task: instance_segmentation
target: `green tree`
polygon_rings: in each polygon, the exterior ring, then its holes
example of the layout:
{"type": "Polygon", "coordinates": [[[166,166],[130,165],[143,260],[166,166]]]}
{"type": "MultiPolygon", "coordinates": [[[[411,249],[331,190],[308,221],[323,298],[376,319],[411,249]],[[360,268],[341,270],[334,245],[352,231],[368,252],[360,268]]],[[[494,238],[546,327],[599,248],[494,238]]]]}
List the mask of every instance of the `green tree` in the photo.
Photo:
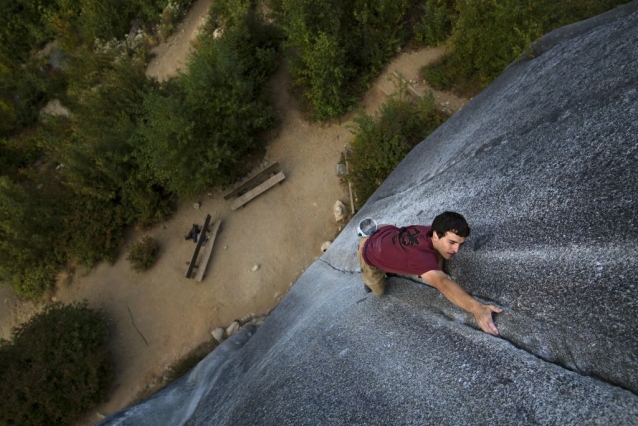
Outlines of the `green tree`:
{"type": "Polygon", "coordinates": [[[357,204],[360,208],[387,177],[411,150],[415,146],[427,137],[447,119],[447,115],[438,110],[435,105],[432,93],[414,102],[406,98],[405,90],[401,90],[399,95],[392,96],[387,102],[382,105],[379,112],[373,116],[361,113],[354,118],[354,125],[352,129],[354,136],[351,146],[350,161],[351,166],[347,179],[352,182],[357,199],[357,204]]]}
{"type": "Polygon", "coordinates": [[[315,117],[322,120],[340,115],[353,105],[373,77],[397,51],[405,41],[408,33],[403,22],[410,7],[417,2],[409,0],[394,1],[386,0],[358,0],[347,2],[332,0],[281,0],[277,7],[279,20],[287,37],[286,50],[290,65],[293,84],[301,90],[305,101],[313,110],[315,117]]]}
{"type": "Polygon", "coordinates": [[[160,90],[149,91],[144,102],[146,122],[140,129],[141,145],[140,163],[147,166],[159,183],[180,196],[196,194],[213,185],[228,185],[243,173],[245,155],[261,146],[260,134],[274,125],[274,112],[265,89],[267,78],[276,68],[278,34],[249,14],[239,24],[225,28],[223,37],[215,39],[210,33],[201,37],[199,47],[190,57],[187,72],[174,81],[167,82],[160,90]]]}
{"type": "Polygon", "coordinates": [[[8,1],[0,1],[0,63],[8,67],[14,67],[28,60],[32,51],[53,38],[54,34],[46,24],[45,15],[55,9],[55,0],[22,0],[8,1]]]}
{"type": "Polygon", "coordinates": [[[62,259],[58,258],[52,243],[62,228],[59,218],[65,208],[47,197],[41,197],[44,186],[30,182],[20,185],[13,183],[5,175],[0,180],[0,275],[10,280],[18,293],[33,297],[38,295],[45,289],[51,287],[56,270],[62,265],[62,259]]]}
{"type": "Polygon", "coordinates": [[[3,385],[0,389],[0,423],[8,425],[36,425],[73,424],[93,406],[102,400],[113,375],[113,362],[107,346],[108,331],[104,314],[88,309],[88,303],[84,302],[70,305],[55,304],[49,305],[42,312],[12,331],[11,341],[0,341],[0,379],[3,385]]]}
{"type": "MultiPolygon", "coordinates": [[[[438,63],[426,67],[423,72],[425,78],[435,87],[443,89],[452,89],[464,95],[471,96],[494,80],[509,64],[521,57],[534,41],[544,34],[556,28],[597,15],[628,1],[626,0],[609,0],[593,1],[571,0],[560,1],[544,0],[456,0],[456,8],[458,15],[449,41],[450,53],[438,63]]],[[[436,4],[433,14],[447,14],[446,10],[449,4],[436,4]]]]}
{"type": "Polygon", "coordinates": [[[170,199],[162,195],[163,191],[137,161],[137,152],[141,149],[137,138],[138,128],[143,125],[145,119],[143,104],[146,93],[155,90],[155,83],[144,75],[143,70],[137,68],[127,59],[105,64],[100,58],[96,58],[94,64],[88,68],[84,78],[70,88],[70,107],[74,114],[67,131],[56,130],[60,137],[52,139],[46,146],[49,158],[65,166],[61,172],[66,182],[76,193],[121,206],[121,215],[125,223],[151,224],[166,217],[170,212],[170,199]]]}
{"type": "Polygon", "coordinates": [[[458,17],[458,11],[456,7],[457,0],[426,0],[422,6],[423,15],[419,21],[414,27],[414,36],[416,41],[423,46],[436,46],[445,42],[450,35],[458,17]]]}
{"type": "Polygon", "coordinates": [[[518,0],[491,0],[487,1],[466,0],[458,2],[460,12],[457,24],[457,29],[450,40],[457,63],[464,64],[466,77],[477,76],[483,88],[495,78],[537,38],[542,35],[542,26],[532,18],[526,3],[518,0]]]}

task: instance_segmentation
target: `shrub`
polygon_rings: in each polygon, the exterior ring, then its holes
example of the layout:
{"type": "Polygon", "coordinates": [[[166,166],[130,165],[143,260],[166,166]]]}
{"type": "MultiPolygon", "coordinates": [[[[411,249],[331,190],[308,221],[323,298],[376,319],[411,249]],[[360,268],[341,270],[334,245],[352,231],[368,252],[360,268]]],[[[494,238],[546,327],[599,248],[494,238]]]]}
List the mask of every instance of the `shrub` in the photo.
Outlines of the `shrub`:
{"type": "Polygon", "coordinates": [[[158,243],[150,236],[147,236],[141,240],[134,243],[129,247],[127,259],[131,263],[131,267],[137,272],[141,272],[147,270],[155,263],[159,247],[158,243]]]}
{"type": "MultiPolygon", "coordinates": [[[[609,0],[593,1],[571,0],[562,1],[548,0],[531,1],[511,0],[458,0],[456,3],[457,15],[449,42],[451,54],[441,62],[428,66],[423,72],[425,78],[436,87],[445,89],[452,88],[461,95],[472,95],[493,81],[507,66],[518,58],[540,36],[554,29],[601,13],[614,7],[627,2],[627,0],[609,0]]],[[[447,17],[447,6],[437,0],[432,16],[439,14],[447,17]]],[[[430,30],[435,34],[436,25],[430,30]]]]}
{"type": "Polygon", "coordinates": [[[199,193],[208,187],[226,185],[236,180],[244,171],[244,157],[250,152],[262,146],[261,134],[275,124],[275,115],[265,88],[269,77],[276,68],[279,41],[277,32],[260,22],[249,12],[243,19],[225,28],[223,37],[215,38],[210,33],[199,36],[200,47],[191,55],[188,65],[188,73],[180,75],[179,79],[165,83],[160,89],[149,91],[144,100],[144,108],[147,118],[145,125],[140,127],[140,162],[153,174],[155,181],[181,197],[199,193]]]}
{"type": "Polygon", "coordinates": [[[464,68],[464,64],[460,63],[458,56],[451,54],[446,54],[434,63],[424,66],[420,70],[420,76],[430,84],[435,89],[451,91],[462,97],[470,98],[479,93],[482,87],[479,77],[475,74],[467,73],[464,68]]]}
{"type": "Polygon", "coordinates": [[[493,80],[537,38],[541,36],[543,32],[542,27],[538,21],[534,20],[524,2],[513,0],[500,1],[494,0],[487,1],[463,1],[459,3],[460,11],[456,30],[450,40],[457,63],[464,65],[463,73],[468,77],[476,74],[483,88],[493,80]],[[484,24],[489,21],[489,25],[484,24]]]}
{"type": "Polygon", "coordinates": [[[8,425],[36,425],[73,424],[93,406],[101,401],[112,378],[113,366],[111,355],[107,348],[108,331],[104,315],[88,308],[88,302],[69,305],[58,303],[48,305],[42,312],[12,331],[11,341],[0,341],[0,379],[2,383],[0,390],[0,423],[8,425]]]}
{"type": "Polygon", "coordinates": [[[408,32],[403,22],[408,11],[416,2],[412,0],[393,1],[389,0],[360,0],[348,2],[332,0],[282,0],[275,5],[282,26],[287,37],[286,46],[293,85],[301,90],[304,102],[311,107],[315,118],[322,120],[341,115],[354,105],[359,96],[367,87],[369,81],[397,51],[406,40],[408,32]]]}
{"type": "Polygon", "coordinates": [[[414,102],[405,98],[405,91],[401,91],[399,95],[391,97],[374,117],[365,114],[361,114],[354,118],[355,125],[352,131],[354,134],[349,161],[351,166],[347,179],[353,184],[357,206],[361,207],[365,202],[408,153],[415,146],[424,139],[447,119],[446,115],[435,107],[434,98],[431,93],[414,102]]]}
{"type": "MultiPolygon", "coordinates": [[[[51,246],[63,226],[60,219],[64,211],[64,204],[55,198],[47,196],[49,187],[45,183],[39,184],[29,181],[18,184],[3,176],[0,176],[0,275],[10,278],[13,286],[18,293],[31,297],[36,297],[44,290],[52,286],[55,269],[63,265],[51,246]]],[[[55,180],[49,180],[51,184],[55,184],[55,180]]]]}
{"type": "Polygon", "coordinates": [[[36,264],[30,265],[16,272],[11,278],[11,283],[16,293],[32,299],[36,299],[42,295],[45,291],[53,288],[55,283],[55,277],[57,271],[61,265],[54,265],[43,262],[36,264]]]}
{"type": "Polygon", "coordinates": [[[123,208],[114,201],[99,199],[94,197],[72,193],[67,190],[67,205],[64,214],[61,218],[64,224],[63,228],[55,238],[54,249],[59,253],[59,257],[89,268],[102,259],[112,263],[116,260],[119,247],[123,240],[123,231],[126,224],[122,212],[123,208]]]}
{"type": "Polygon", "coordinates": [[[422,5],[423,15],[418,23],[413,28],[415,41],[423,46],[436,46],[442,44],[450,35],[458,17],[458,12],[455,7],[457,0],[428,0],[422,5]]]}

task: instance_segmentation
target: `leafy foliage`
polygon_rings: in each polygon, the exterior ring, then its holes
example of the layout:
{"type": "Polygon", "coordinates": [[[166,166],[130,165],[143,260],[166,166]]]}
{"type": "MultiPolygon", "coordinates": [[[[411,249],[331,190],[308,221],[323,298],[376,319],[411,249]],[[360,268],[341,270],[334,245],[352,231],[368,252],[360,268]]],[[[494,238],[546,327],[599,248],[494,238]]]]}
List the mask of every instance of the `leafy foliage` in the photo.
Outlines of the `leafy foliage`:
{"type": "Polygon", "coordinates": [[[97,70],[93,71],[70,88],[70,105],[73,112],[72,127],[67,135],[47,146],[50,159],[65,165],[62,173],[66,182],[76,193],[120,205],[123,223],[139,222],[144,225],[151,224],[166,217],[170,212],[170,199],[163,196],[163,191],[136,159],[140,149],[137,131],[145,119],[142,103],[147,93],[155,89],[156,85],[128,60],[123,60],[101,67],[99,57],[96,62],[97,70]]]}
{"type": "Polygon", "coordinates": [[[415,102],[405,99],[405,93],[400,91],[400,95],[391,97],[381,108],[375,116],[360,114],[354,119],[355,125],[352,131],[354,134],[349,161],[351,166],[347,179],[353,184],[357,206],[361,207],[365,202],[410,151],[415,146],[424,139],[447,119],[446,115],[435,107],[434,98],[431,93],[415,102]]]}
{"type": "Polygon", "coordinates": [[[0,63],[0,136],[8,136],[16,131],[28,127],[38,119],[40,110],[48,100],[62,95],[65,89],[66,81],[61,73],[53,69],[48,68],[47,64],[40,60],[34,58],[16,68],[4,67],[0,63]]]}
{"type": "Polygon", "coordinates": [[[511,0],[505,1],[490,0],[481,2],[473,1],[465,1],[460,3],[460,11],[457,28],[451,40],[457,60],[464,65],[469,75],[476,75],[483,87],[491,81],[529,46],[534,40],[542,35],[543,31],[542,27],[530,14],[524,2],[511,0]],[[485,22],[491,23],[486,27],[485,22]]]}
{"type": "Polygon", "coordinates": [[[16,65],[27,61],[30,57],[31,50],[38,47],[53,37],[53,33],[46,24],[46,17],[55,7],[55,0],[16,0],[14,1],[4,1],[0,3],[0,62],[3,66],[12,68],[16,65]]]}
{"type": "Polygon", "coordinates": [[[140,160],[152,173],[157,182],[180,196],[195,194],[212,185],[225,185],[234,181],[243,171],[243,159],[246,153],[260,147],[259,135],[274,125],[275,117],[265,89],[267,77],[275,70],[278,47],[278,34],[262,24],[248,12],[240,25],[226,27],[222,38],[215,38],[210,34],[200,37],[200,45],[188,62],[188,73],[181,75],[178,80],[169,82],[160,89],[148,92],[144,102],[144,110],[147,118],[146,125],[140,129],[142,150],[140,160]]]}
{"type": "Polygon", "coordinates": [[[150,236],[147,236],[141,240],[134,243],[129,247],[127,259],[131,264],[131,267],[137,272],[142,272],[150,268],[155,263],[159,247],[158,243],[150,236]]]}
{"type": "Polygon", "coordinates": [[[287,37],[286,46],[294,85],[301,90],[305,102],[310,105],[316,118],[322,120],[340,115],[353,105],[370,80],[396,52],[405,40],[407,32],[402,22],[409,8],[417,2],[410,0],[358,0],[347,2],[332,0],[282,0],[274,6],[279,12],[279,20],[287,37]]]}
{"type": "Polygon", "coordinates": [[[56,7],[46,15],[48,26],[67,49],[72,49],[81,46],[91,46],[96,39],[106,40],[121,39],[127,34],[133,24],[151,26],[158,23],[171,25],[180,17],[193,0],[131,0],[112,0],[108,1],[92,0],[55,0],[56,7]]]}
{"type": "Polygon", "coordinates": [[[414,31],[414,37],[416,42],[424,46],[436,46],[442,44],[450,35],[458,17],[458,12],[455,7],[457,0],[426,0],[422,6],[423,14],[419,22],[415,24],[414,31]]]}
{"type": "MultiPolygon", "coordinates": [[[[423,71],[423,75],[433,86],[443,89],[454,89],[461,94],[472,95],[493,81],[510,63],[518,58],[541,35],[557,28],[604,12],[628,1],[621,0],[586,1],[578,0],[555,1],[547,0],[534,1],[528,0],[456,0],[456,7],[458,15],[449,42],[451,53],[439,63],[426,67],[423,71]]],[[[436,2],[433,15],[440,13],[446,17],[449,13],[449,4],[436,2]]]]}
{"type": "Polygon", "coordinates": [[[37,132],[25,131],[16,137],[0,139],[0,166],[1,174],[8,176],[14,181],[19,181],[21,178],[21,170],[26,168],[41,158],[42,152],[38,144],[38,139],[37,132]]]}
{"type": "Polygon", "coordinates": [[[10,279],[18,292],[33,297],[38,295],[43,290],[51,286],[54,274],[57,267],[61,266],[60,260],[52,249],[50,236],[54,235],[62,228],[59,218],[63,208],[51,199],[39,196],[42,191],[35,184],[19,185],[12,182],[6,177],[0,177],[0,275],[10,279]]]}
{"type": "Polygon", "coordinates": [[[6,140],[0,145],[3,163],[8,165],[0,185],[0,271],[19,293],[33,298],[53,285],[55,273],[69,261],[90,267],[101,259],[115,261],[125,226],[136,223],[146,225],[163,219],[171,213],[171,199],[136,161],[138,149],[137,129],[143,119],[141,105],[146,92],[155,86],[130,61],[122,60],[116,63],[86,52],[80,74],[69,87],[68,104],[74,113],[71,118],[50,119],[48,124],[40,126],[37,131],[6,140]],[[41,155],[48,160],[39,160],[40,167],[32,166],[41,155]]]}
{"type": "Polygon", "coordinates": [[[85,301],[68,305],[57,303],[48,305],[43,312],[35,316],[28,322],[13,330],[11,341],[0,341],[0,379],[4,385],[0,388],[0,423],[10,425],[28,424],[33,425],[72,424],[103,398],[107,387],[112,379],[113,365],[106,343],[108,332],[104,315],[90,309],[85,301]]]}

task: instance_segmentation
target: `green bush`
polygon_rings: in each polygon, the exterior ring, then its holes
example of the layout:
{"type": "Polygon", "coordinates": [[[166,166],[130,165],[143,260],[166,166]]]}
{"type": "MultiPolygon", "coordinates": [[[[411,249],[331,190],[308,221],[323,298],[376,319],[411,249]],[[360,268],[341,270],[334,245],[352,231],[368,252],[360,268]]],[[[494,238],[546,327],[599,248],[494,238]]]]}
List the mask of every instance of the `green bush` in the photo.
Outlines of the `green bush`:
{"type": "Polygon", "coordinates": [[[107,346],[108,331],[104,315],[90,309],[85,301],[68,305],[57,303],[49,305],[42,312],[12,331],[11,341],[0,341],[0,422],[6,425],[62,425],[73,424],[93,406],[102,400],[113,376],[113,362],[107,346]]]}
{"type": "Polygon", "coordinates": [[[32,127],[39,117],[39,112],[48,100],[62,96],[66,83],[63,76],[59,71],[53,70],[43,60],[31,59],[16,68],[4,67],[0,61],[0,119],[0,136],[9,135],[27,127],[32,127]]]}
{"type": "Polygon", "coordinates": [[[482,85],[478,75],[465,72],[465,65],[459,62],[459,57],[453,54],[446,54],[434,63],[423,66],[419,72],[421,77],[424,79],[435,89],[451,91],[462,97],[471,98],[481,91],[482,85]]]}
{"type": "MultiPolygon", "coordinates": [[[[0,275],[11,278],[12,285],[19,293],[31,297],[36,297],[44,290],[52,286],[55,270],[63,265],[54,249],[56,237],[63,227],[61,220],[65,207],[61,199],[43,195],[49,192],[49,186],[28,180],[20,184],[13,182],[8,177],[0,176],[0,275]]],[[[55,185],[55,180],[50,179],[49,184],[55,185]]]]}
{"type": "Polygon", "coordinates": [[[463,64],[465,77],[477,76],[483,88],[495,78],[535,40],[543,34],[542,26],[530,13],[526,3],[518,0],[512,0],[500,1],[496,0],[480,1],[467,1],[459,2],[460,11],[456,30],[450,40],[457,63],[463,64]]]}
{"type": "Polygon", "coordinates": [[[437,46],[443,43],[450,35],[458,17],[458,12],[455,7],[457,0],[427,0],[423,6],[422,4],[423,15],[418,23],[416,23],[413,30],[415,41],[422,46],[437,46]]]}
{"type": "MultiPolygon", "coordinates": [[[[437,88],[452,89],[461,95],[470,96],[478,92],[492,81],[511,63],[519,58],[535,40],[544,34],[556,28],[597,15],[628,1],[626,0],[610,0],[594,1],[572,0],[561,1],[549,0],[532,1],[524,0],[458,0],[455,5],[459,16],[455,21],[453,30],[449,40],[450,54],[440,62],[427,67],[422,72],[424,77],[437,88]]],[[[436,4],[434,14],[441,13],[447,17],[447,6],[436,4]]]]}
{"type": "Polygon", "coordinates": [[[111,216],[120,216],[124,224],[150,225],[167,217],[171,211],[171,199],[140,161],[140,153],[144,149],[139,138],[139,129],[144,126],[146,117],[143,105],[147,93],[155,91],[157,85],[146,77],[143,70],[134,66],[133,62],[126,57],[110,64],[107,58],[96,55],[73,71],[79,74],[84,70],[83,77],[79,77],[70,87],[69,105],[74,115],[71,121],[73,125],[66,133],[63,129],[54,130],[62,136],[47,143],[48,157],[66,166],[62,171],[66,183],[78,194],[99,199],[94,204],[110,204],[121,211],[111,216]]]}
{"type": "Polygon", "coordinates": [[[66,188],[67,206],[61,218],[63,226],[58,235],[55,235],[53,248],[61,259],[90,268],[94,266],[98,261],[105,260],[112,263],[116,260],[119,248],[124,238],[124,228],[127,223],[123,216],[123,207],[114,200],[106,200],[70,192],[66,188]]]}
{"type": "Polygon", "coordinates": [[[155,263],[159,249],[158,243],[150,236],[146,236],[141,240],[134,243],[129,247],[127,259],[131,264],[132,269],[138,272],[142,272],[150,268],[155,263]]]}
{"type": "Polygon", "coordinates": [[[416,145],[427,137],[447,119],[447,115],[435,107],[434,98],[431,93],[415,102],[405,99],[405,91],[401,91],[399,95],[391,97],[374,117],[366,114],[361,114],[354,118],[355,125],[352,131],[354,135],[349,158],[350,170],[347,176],[348,181],[352,182],[357,206],[361,207],[378,187],[397,166],[410,151],[416,145]]]}
{"type": "Polygon", "coordinates": [[[190,57],[187,73],[155,90],[150,90],[144,98],[145,124],[139,128],[140,142],[139,162],[150,172],[157,183],[180,196],[188,196],[200,193],[208,187],[229,185],[245,172],[245,155],[262,147],[261,133],[275,125],[275,115],[266,89],[268,77],[274,72],[277,62],[279,41],[277,32],[260,22],[249,12],[239,24],[225,28],[223,37],[213,38],[212,33],[200,36],[199,47],[190,57]]]}
{"type": "Polygon", "coordinates": [[[409,32],[404,23],[407,13],[416,2],[412,0],[359,0],[346,2],[334,0],[280,0],[273,5],[278,12],[278,21],[284,30],[287,40],[285,44],[293,85],[301,91],[304,103],[312,108],[314,117],[321,120],[339,116],[353,106],[362,93],[368,86],[369,82],[406,41],[409,32]]]}

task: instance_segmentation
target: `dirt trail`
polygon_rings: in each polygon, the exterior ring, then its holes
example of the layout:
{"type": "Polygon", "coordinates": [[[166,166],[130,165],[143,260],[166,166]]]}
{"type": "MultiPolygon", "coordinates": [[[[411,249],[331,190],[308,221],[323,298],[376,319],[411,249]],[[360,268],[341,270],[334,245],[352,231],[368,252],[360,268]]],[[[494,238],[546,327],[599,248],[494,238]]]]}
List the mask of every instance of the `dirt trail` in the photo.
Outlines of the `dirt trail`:
{"type": "Polygon", "coordinates": [[[147,66],[146,73],[149,77],[153,77],[160,81],[163,81],[172,76],[176,75],[178,70],[184,70],[191,47],[191,41],[196,37],[198,29],[204,22],[213,0],[200,0],[195,2],[182,21],[176,28],[175,32],[164,42],[153,48],[151,51],[153,58],[147,66]]]}
{"type": "MultiPolygon", "coordinates": [[[[252,201],[244,208],[231,212],[221,193],[216,191],[197,200],[185,200],[171,219],[149,231],[133,231],[127,244],[149,234],[159,242],[161,249],[157,263],[148,272],[136,274],[125,259],[125,247],[115,264],[100,263],[91,272],[80,271],[58,286],[55,298],[66,303],[87,298],[92,307],[104,308],[115,322],[112,346],[116,360],[116,383],[107,401],[96,409],[106,415],[126,407],[156,378],[164,375],[168,366],[211,337],[209,332],[219,326],[228,326],[232,321],[271,310],[305,269],[321,255],[320,246],[324,241],[334,239],[343,225],[335,222],[332,209],[336,199],[349,204],[347,192],[335,174],[335,167],[351,135],[345,124],[309,123],[303,119],[289,91],[287,70],[283,65],[273,79],[273,96],[281,121],[280,127],[267,148],[266,160],[278,160],[287,177],[284,182],[252,201]],[[207,213],[223,220],[203,283],[187,279],[184,275],[195,245],[183,238],[194,223],[202,224],[207,213]],[[192,207],[195,201],[202,203],[199,209],[192,207]],[[250,271],[258,263],[259,270],[250,271]]],[[[154,49],[158,56],[148,65],[147,74],[158,79],[165,79],[177,73],[187,58],[190,41],[212,0],[199,0],[192,8],[173,36],[154,49]]],[[[394,86],[387,79],[395,69],[409,80],[418,81],[418,68],[442,55],[443,50],[438,48],[402,54],[390,64],[363,99],[362,104],[369,113],[376,111],[394,86]]],[[[0,337],[8,337],[10,327],[25,320],[38,309],[36,305],[21,301],[5,288],[0,288],[0,298],[4,298],[4,308],[0,314],[0,337]]],[[[436,100],[453,112],[467,101],[444,93],[435,93],[436,100]]],[[[87,420],[87,425],[99,419],[96,414],[87,420]]]]}

